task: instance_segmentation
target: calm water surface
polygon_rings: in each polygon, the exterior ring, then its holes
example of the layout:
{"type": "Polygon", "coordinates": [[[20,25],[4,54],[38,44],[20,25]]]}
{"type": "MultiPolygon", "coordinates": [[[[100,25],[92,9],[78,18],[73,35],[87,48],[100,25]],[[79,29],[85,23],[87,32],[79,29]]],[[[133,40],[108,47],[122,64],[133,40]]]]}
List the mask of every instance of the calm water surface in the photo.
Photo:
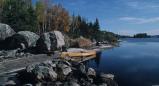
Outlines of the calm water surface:
{"type": "Polygon", "coordinates": [[[119,85],[120,86],[146,86],[159,85],[159,39],[155,38],[149,38],[147,39],[123,39],[124,41],[120,43],[120,47],[116,47],[112,49],[106,50],[103,51],[99,57],[94,60],[90,61],[88,64],[88,66],[90,66],[94,68],[99,72],[110,73],[114,74],[116,76],[115,78],[119,85]]]}

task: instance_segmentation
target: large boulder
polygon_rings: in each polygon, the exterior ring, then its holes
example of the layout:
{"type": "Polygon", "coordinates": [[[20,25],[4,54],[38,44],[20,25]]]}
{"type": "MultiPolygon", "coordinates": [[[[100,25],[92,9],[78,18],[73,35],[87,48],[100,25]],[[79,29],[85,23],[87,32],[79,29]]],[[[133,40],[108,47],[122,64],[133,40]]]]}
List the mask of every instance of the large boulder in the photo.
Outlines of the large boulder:
{"type": "Polygon", "coordinates": [[[43,53],[47,53],[47,52],[56,50],[57,45],[56,34],[55,36],[54,32],[46,32],[48,33],[43,33],[38,40],[36,46],[37,44],[37,48],[39,52],[43,53]]]}
{"type": "Polygon", "coordinates": [[[0,23],[0,40],[4,40],[9,37],[15,34],[15,32],[9,25],[0,23]]]}
{"type": "Polygon", "coordinates": [[[69,62],[60,60],[55,60],[51,61],[46,61],[42,63],[38,64],[33,64],[26,67],[26,72],[32,74],[36,80],[40,81],[45,80],[49,80],[54,81],[58,79],[59,80],[64,80],[66,77],[67,76],[72,72],[71,66],[69,62]]]}
{"type": "Polygon", "coordinates": [[[26,71],[29,73],[33,74],[33,75],[35,78],[36,79],[40,81],[47,80],[55,81],[57,78],[57,74],[53,69],[52,67],[46,66],[42,64],[38,64],[34,65],[30,65],[26,67],[26,71]]]}
{"type": "Polygon", "coordinates": [[[63,64],[58,64],[57,67],[63,75],[67,76],[68,74],[72,72],[72,71],[71,67],[67,65],[62,63],[63,64]]]}
{"type": "Polygon", "coordinates": [[[24,37],[26,42],[27,42],[27,47],[35,47],[36,46],[36,42],[39,38],[40,37],[36,34],[32,32],[28,31],[21,31],[16,34],[18,34],[24,37]]]}
{"type": "Polygon", "coordinates": [[[21,31],[17,33],[11,37],[7,38],[5,41],[5,42],[7,45],[9,49],[11,49],[22,48],[22,49],[34,47],[36,46],[36,43],[39,38],[40,37],[36,34],[32,32],[28,31],[21,31]]]}
{"type": "Polygon", "coordinates": [[[37,48],[40,53],[45,53],[59,49],[63,49],[62,48],[65,44],[65,42],[63,34],[59,31],[51,31],[53,32],[49,32],[43,33],[40,37],[40,38],[37,42],[37,48]]]}

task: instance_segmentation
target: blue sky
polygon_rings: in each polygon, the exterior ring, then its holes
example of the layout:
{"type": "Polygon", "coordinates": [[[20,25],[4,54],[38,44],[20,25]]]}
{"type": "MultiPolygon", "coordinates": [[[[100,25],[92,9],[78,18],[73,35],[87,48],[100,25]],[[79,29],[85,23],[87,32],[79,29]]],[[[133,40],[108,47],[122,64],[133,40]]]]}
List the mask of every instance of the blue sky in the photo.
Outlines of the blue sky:
{"type": "Polygon", "coordinates": [[[92,21],[96,19],[94,18],[98,18],[100,22],[101,29],[114,32],[118,34],[128,35],[128,34],[132,35],[136,33],[145,32],[149,34],[153,34],[154,35],[159,34],[159,0],[53,0],[54,5],[55,4],[59,3],[63,5],[70,13],[71,15],[73,14],[78,15],[78,14],[84,17],[89,21],[92,21]]]}

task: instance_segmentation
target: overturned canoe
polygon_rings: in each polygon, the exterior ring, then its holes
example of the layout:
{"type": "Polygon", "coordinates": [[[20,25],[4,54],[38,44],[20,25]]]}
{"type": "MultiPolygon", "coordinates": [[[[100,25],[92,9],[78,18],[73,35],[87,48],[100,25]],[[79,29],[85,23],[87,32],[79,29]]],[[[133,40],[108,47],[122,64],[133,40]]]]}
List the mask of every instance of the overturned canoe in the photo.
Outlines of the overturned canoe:
{"type": "Polygon", "coordinates": [[[84,57],[95,56],[96,55],[96,51],[92,50],[88,51],[80,52],[62,52],[61,57],[84,57]]]}

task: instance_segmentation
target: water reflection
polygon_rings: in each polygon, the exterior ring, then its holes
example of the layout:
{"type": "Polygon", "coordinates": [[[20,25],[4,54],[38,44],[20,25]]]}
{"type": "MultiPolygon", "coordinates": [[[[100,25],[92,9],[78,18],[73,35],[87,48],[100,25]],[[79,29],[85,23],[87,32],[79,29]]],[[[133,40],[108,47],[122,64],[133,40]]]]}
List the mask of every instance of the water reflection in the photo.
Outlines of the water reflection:
{"type": "Polygon", "coordinates": [[[92,59],[95,61],[97,69],[98,67],[99,69],[101,55],[101,52],[99,52],[98,54],[97,52],[96,58],[92,59]]]}
{"type": "Polygon", "coordinates": [[[95,68],[98,72],[112,73],[115,74],[117,81],[119,84],[119,86],[151,86],[155,84],[159,84],[159,39],[152,39],[152,41],[149,39],[143,39],[141,40],[137,39],[137,41],[134,39],[128,39],[128,41],[126,40],[125,42],[121,42],[120,47],[117,47],[113,49],[106,50],[102,52],[97,55],[97,58],[94,58],[94,59],[87,62],[87,66],[95,68]]]}

